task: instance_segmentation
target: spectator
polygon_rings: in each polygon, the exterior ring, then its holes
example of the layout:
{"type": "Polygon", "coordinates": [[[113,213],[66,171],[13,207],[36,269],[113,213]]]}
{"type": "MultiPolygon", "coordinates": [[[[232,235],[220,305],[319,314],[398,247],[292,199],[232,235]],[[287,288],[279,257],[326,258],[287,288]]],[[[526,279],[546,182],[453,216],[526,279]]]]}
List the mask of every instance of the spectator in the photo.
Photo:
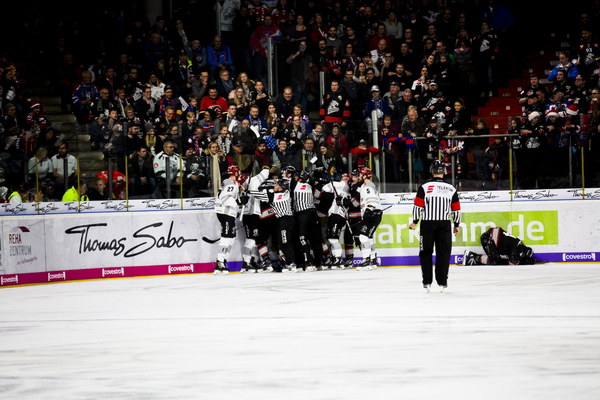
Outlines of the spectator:
{"type": "Polygon", "coordinates": [[[267,45],[269,38],[277,39],[282,35],[277,24],[272,23],[272,17],[269,15],[265,15],[263,19],[263,23],[255,29],[250,38],[250,47],[252,51],[252,62],[254,69],[254,76],[259,80],[266,81],[267,45]]]}
{"type": "Polygon", "coordinates": [[[277,147],[272,154],[273,167],[277,167],[280,171],[289,166],[292,166],[298,170],[300,169],[300,165],[296,163],[295,154],[288,149],[288,142],[284,139],[279,139],[277,147]]]}
{"type": "Polygon", "coordinates": [[[376,112],[377,126],[381,124],[383,120],[383,116],[391,114],[391,110],[389,104],[386,100],[381,98],[380,94],[380,90],[378,86],[372,86],[371,90],[371,94],[372,98],[367,103],[365,107],[364,113],[364,117],[367,125],[367,131],[370,136],[372,129],[372,123],[373,112],[376,112]]]}
{"type": "Polygon", "coordinates": [[[156,182],[153,165],[153,157],[148,148],[144,145],[140,145],[134,153],[129,159],[128,173],[130,188],[130,196],[149,196],[154,193],[156,186],[156,182]]]}
{"type": "Polygon", "coordinates": [[[259,108],[259,114],[264,115],[267,110],[267,106],[271,100],[270,96],[268,92],[264,87],[263,81],[257,80],[252,91],[251,90],[250,101],[251,105],[257,105],[259,108]]]}
{"type": "Polygon", "coordinates": [[[94,182],[94,187],[90,188],[86,193],[89,200],[94,201],[100,201],[109,199],[109,195],[106,191],[106,184],[103,178],[96,178],[94,182]]]}
{"type": "Polygon", "coordinates": [[[153,163],[154,173],[157,180],[158,194],[159,198],[169,198],[178,197],[178,186],[180,182],[180,173],[182,172],[180,168],[180,156],[175,151],[176,143],[167,139],[163,146],[163,150],[154,157],[153,163]]]}
{"type": "Polygon", "coordinates": [[[226,99],[218,94],[218,90],[214,87],[210,87],[208,91],[208,95],[207,95],[202,98],[199,106],[200,110],[213,110],[214,113],[218,107],[220,113],[225,113],[228,107],[226,99]]]}
{"type": "Polygon", "coordinates": [[[188,57],[192,63],[192,71],[194,76],[198,76],[201,72],[207,65],[207,49],[202,45],[200,40],[194,39],[185,46],[184,49],[188,57]]]}
{"type": "Polygon", "coordinates": [[[69,147],[68,142],[61,142],[58,147],[58,154],[54,155],[51,159],[53,171],[53,175],[55,182],[55,191],[52,195],[53,198],[62,198],[62,196],[68,188],[69,180],[73,180],[77,173],[78,169],[78,163],[76,157],[68,153],[69,147]]]}
{"type": "Polygon", "coordinates": [[[233,77],[235,74],[235,70],[229,46],[223,43],[221,36],[215,35],[212,42],[208,47],[207,52],[209,75],[209,79],[212,81],[216,80],[218,71],[222,69],[227,69],[233,77]]]}
{"type": "Polygon", "coordinates": [[[230,73],[228,69],[221,69],[219,72],[219,77],[217,80],[216,86],[219,97],[229,98],[230,94],[235,88],[235,81],[231,78],[230,73]]]}
{"type": "Polygon", "coordinates": [[[352,162],[352,166],[360,169],[364,167],[373,168],[373,158],[379,154],[379,149],[369,146],[365,139],[361,139],[358,143],[357,147],[351,149],[350,152],[351,156],[356,160],[352,162]]]}
{"type": "MultiPolygon", "coordinates": [[[[96,87],[96,86],[91,83],[92,74],[88,71],[83,71],[81,75],[81,82],[75,89],[72,96],[73,111],[79,123],[85,124],[90,121],[90,116],[93,115],[91,107],[93,102],[100,96],[96,87]]],[[[109,92],[109,98],[110,96],[110,90],[109,92]]]]}
{"type": "Polygon", "coordinates": [[[556,79],[559,71],[562,71],[565,75],[567,82],[572,82],[576,77],[579,73],[577,65],[573,64],[569,59],[569,53],[566,51],[559,51],[559,57],[558,62],[556,65],[548,75],[547,79],[551,81],[557,80],[556,79]]]}

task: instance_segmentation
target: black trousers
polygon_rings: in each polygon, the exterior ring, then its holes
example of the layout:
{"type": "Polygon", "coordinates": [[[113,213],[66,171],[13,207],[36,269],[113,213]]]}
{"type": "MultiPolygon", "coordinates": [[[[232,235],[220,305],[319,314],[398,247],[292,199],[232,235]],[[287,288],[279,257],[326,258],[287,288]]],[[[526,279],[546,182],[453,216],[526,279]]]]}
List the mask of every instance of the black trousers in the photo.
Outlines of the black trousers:
{"type": "Polygon", "coordinates": [[[282,252],[284,256],[286,265],[295,264],[296,262],[293,244],[295,241],[293,237],[295,229],[295,222],[294,217],[290,216],[277,217],[277,228],[279,232],[279,245],[282,252]]]}
{"type": "Polygon", "coordinates": [[[441,286],[446,286],[448,277],[449,263],[452,245],[452,226],[450,221],[421,221],[420,232],[420,250],[419,255],[422,272],[423,282],[424,285],[430,285],[433,280],[433,267],[432,258],[434,247],[436,251],[436,264],[435,275],[437,284],[441,286]]]}
{"type": "Polygon", "coordinates": [[[318,267],[321,263],[322,259],[322,242],[323,244],[320,220],[315,208],[304,210],[296,213],[297,230],[300,244],[300,252],[302,259],[301,264],[313,264],[318,267]],[[311,248],[314,255],[314,259],[311,255],[311,248]]]}

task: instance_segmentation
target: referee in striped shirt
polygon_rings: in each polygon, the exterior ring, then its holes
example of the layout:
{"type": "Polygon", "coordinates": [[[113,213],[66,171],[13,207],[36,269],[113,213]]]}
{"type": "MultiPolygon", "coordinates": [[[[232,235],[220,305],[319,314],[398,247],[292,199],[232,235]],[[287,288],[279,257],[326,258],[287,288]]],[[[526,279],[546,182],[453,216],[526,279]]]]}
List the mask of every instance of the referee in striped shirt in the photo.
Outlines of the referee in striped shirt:
{"type": "Polygon", "coordinates": [[[447,287],[448,274],[452,243],[452,232],[456,235],[458,234],[461,215],[459,198],[456,189],[450,184],[444,181],[445,164],[439,160],[435,160],[430,168],[433,178],[427,181],[420,186],[415,197],[413,211],[413,222],[409,225],[409,229],[414,230],[421,219],[420,234],[420,250],[419,255],[423,279],[422,282],[425,290],[429,293],[433,279],[433,266],[432,259],[434,244],[436,251],[436,264],[435,273],[436,281],[443,293],[447,287]],[[453,231],[450,216],[452,217],[453,231]]]}

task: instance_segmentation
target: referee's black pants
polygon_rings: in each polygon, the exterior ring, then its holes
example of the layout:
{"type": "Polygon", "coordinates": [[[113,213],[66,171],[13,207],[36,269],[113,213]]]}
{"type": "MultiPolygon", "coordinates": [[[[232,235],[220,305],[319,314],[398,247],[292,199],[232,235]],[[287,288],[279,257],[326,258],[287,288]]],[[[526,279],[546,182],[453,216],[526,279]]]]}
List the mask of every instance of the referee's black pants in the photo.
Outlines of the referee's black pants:
{"type": "Polygon", "coordinates": [[[452,243],[452,224],[449,220],[439,221],[421,221],[420,232],[420,250],[419,255],[422,272],[423,282],[424,285],[431,285],[433,278],[433,268],[432,257],[435,244],[436,256],[436,264],[435,275],[437,284],[443,287],[447,285],[448,274],[452,243]]]}
{"type": "Polygon", "coordinates": [[[321,265],[322,255],[322,236],[320,220],[318,216],[315,208],[305,210],[295,213],[298,232],[298,236],[301,248],[302,264],[313,264],[317,267],[321,265]],[[314,260],[311,254],[311,248],[314,255],[314,260]]]}
{"type": "Polygon", "coordinates": [[[277,218],[277,228],[279,232],[279,236],[278,240],[280,248],[284,256],[286,266],[289,266],[291,264],[296,264],[296,259],[295,257],[293,244],[295,241],[294,235],[296,227],[295,225],[295,221],[293,216],[283,216],[277,218]]]}

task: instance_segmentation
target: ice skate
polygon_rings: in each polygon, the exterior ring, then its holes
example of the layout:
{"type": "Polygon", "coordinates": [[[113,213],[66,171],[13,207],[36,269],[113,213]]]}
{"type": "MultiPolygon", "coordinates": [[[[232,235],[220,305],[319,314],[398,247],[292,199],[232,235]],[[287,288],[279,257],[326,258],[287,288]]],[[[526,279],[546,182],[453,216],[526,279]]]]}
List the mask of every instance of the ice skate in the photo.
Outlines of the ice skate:
{"type": "Polygon", "coordinates": [[[371,261],[369,258],[365,258],[356,268],[357,271],[368,271],[372,269],[371,261]]]}
{"type": "Polygon", "coordinates": [[[440,288],[440,293],[445,293],[447,290],[447,285],[441,285],[440,288]]]}
{"type": "Polygon", "coordinates": [[[475,253],[468,250],[465,250],[463,257],[463,260],[462,265],[466,266],[467,265],[477,265],[477,262],[478,254],[475,253]]]}
{"type": "Polygon", "coordinates": [[[341,264],[342,262],[340,257],[331,257],[330,259],[329,266],[332,270],[339,269],[341,269],[341,264]]]}
{"type": "Polygon", "coordinates": [[[241,268],[240,273],[244,273],[255,272],[253,271],[252,271],[250,266],[249,266],[247,262],[244,261],[241,268]]]}
{"type": "Polygon", "coordinates": [[[344,265],[346,269],[352,269],[354,265],[354,260],[351,258],[349,258],[344,261],[344,265]]]}
{"type": "Polygon", "coordinates": [[[426,293],[430,293],[431,289],[431,285],[429,284],[424,284],[423,286],[426,292],[426,293]]]}
{"type": "Polygon", "coordinates": [[[217,263],[215,269],[214,274],[227,274],[230,272],[227,266],[227,262],[225,261],[217,261],[217,263]]]}
{"type": "Polygon", "coordinates": [[[306,266],[305,269],[306,272],[312,272],[317,270],[317,267],[313,266],[315,265],[310,264],[306,266]]]}
{"type": "Polygon", "coordinates": [[[377,269],[379,265],[378,264],[378,260],[376,256],[375,257],[371,257],[370,261],[371,263],[371,269],[377,269]]]}
{"type": "Polygon", "coordinates": [[[258,270],[257,268],[257,272],[273,272],[273,267],[270,259],[268,256],[264,256],[263,258],[262,256],[262,261],[260,264],[258,270]]]}
{"type": "Polygon", "coordinates": [[[298,270],[296,264],[293,263],[288,265],[283,268],[282,267],[282,272],[285,273],[296,273],[298,270]]]}

